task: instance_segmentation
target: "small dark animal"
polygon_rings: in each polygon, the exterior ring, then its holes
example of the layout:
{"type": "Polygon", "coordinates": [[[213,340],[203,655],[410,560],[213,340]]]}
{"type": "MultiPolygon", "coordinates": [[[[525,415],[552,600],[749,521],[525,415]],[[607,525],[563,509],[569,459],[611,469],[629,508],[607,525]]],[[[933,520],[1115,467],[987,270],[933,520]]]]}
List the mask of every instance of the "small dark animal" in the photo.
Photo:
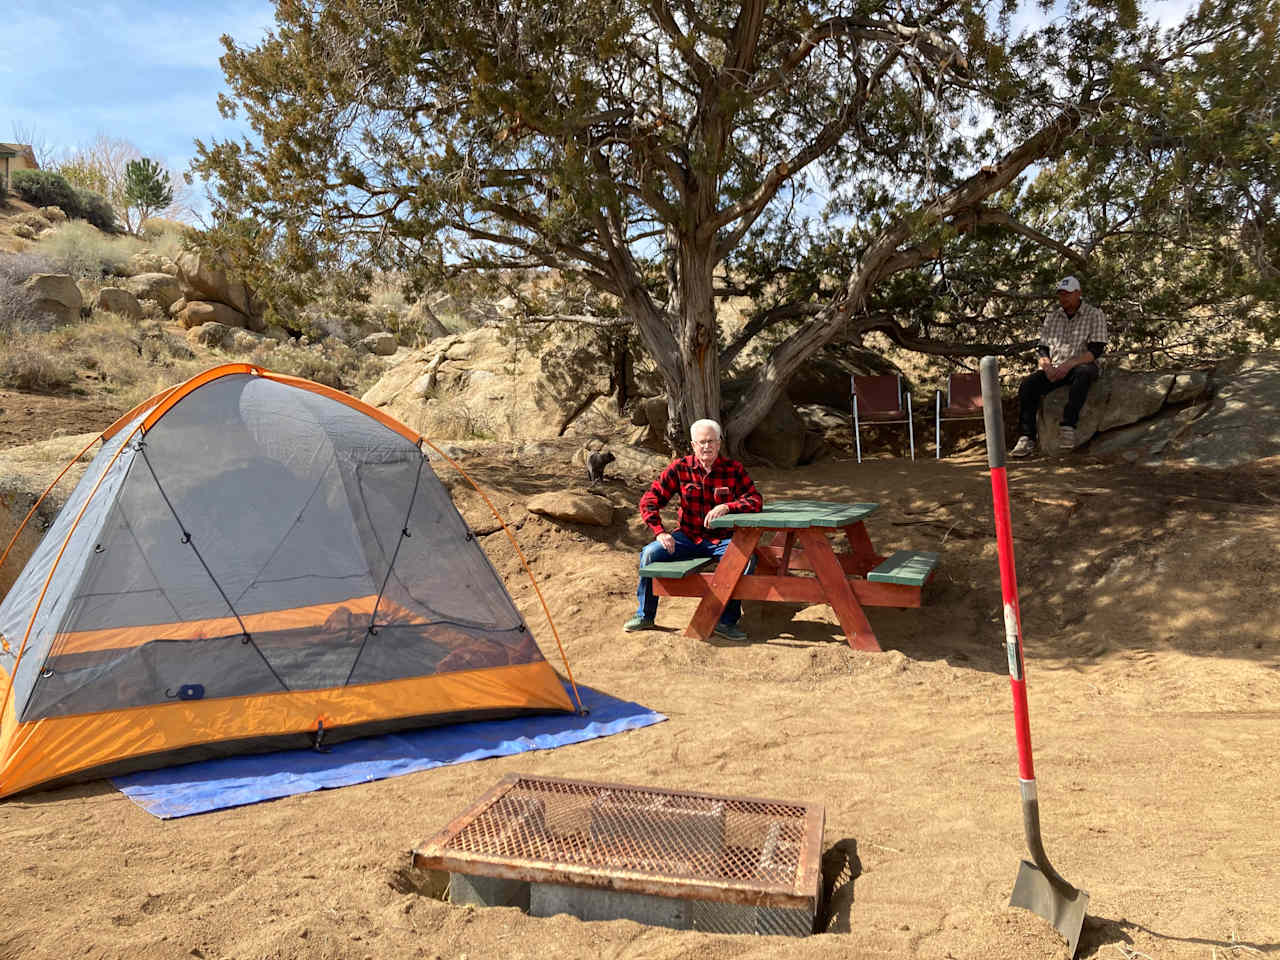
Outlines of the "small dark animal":
{"type": "Polygon", "coordinates": [[[598,451],[590,454],[587,460],[587,472],[590,484],[594,486],[598,482],[604,479],[604,472],[607,465],[617,459],[612,452],[598,451]]]}

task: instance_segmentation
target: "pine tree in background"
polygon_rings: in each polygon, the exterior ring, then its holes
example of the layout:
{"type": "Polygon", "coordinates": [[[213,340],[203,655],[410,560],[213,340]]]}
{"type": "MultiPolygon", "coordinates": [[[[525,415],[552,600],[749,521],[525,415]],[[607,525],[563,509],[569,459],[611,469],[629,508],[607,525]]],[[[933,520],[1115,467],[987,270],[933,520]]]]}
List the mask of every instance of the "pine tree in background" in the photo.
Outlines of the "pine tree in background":
{"type": "Polygon", "coordinates": [[[126,223],[131,232],[138,234],[149,216],[164,209],[173,203],[173,191],[169,175],[163,168],[147,157],[127,163],[124,194],[127,208],[126,223]],[[136,210],[136,222],[132,217],[136,210]]]}

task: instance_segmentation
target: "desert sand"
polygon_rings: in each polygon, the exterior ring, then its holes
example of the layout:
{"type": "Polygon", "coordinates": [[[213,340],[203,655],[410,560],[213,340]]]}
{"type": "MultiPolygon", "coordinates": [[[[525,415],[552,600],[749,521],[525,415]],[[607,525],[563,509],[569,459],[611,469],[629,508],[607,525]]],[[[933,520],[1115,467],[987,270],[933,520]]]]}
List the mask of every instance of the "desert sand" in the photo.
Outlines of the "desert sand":
{"type": "MultiPolygon", "coordinates": [[[[851,652],[827,608],[746,604],[749,644],[703,643],[681,635],[695,602],[664,600],[657,632],[624,634],[619,625],[633,611],[636,551],[648,539],[633,511],[643,481],[617,477],[595,489],[618,507],[611,528],[571,527],[526,514],[521,506],[532,493],[583,485],[576,467],[489,456],[465,464],[510,520],[546,595],[578,681],[663,712],[667,723],[562,749],[473,763],[167,822],[154,819],[102,780],[0,802],[5,914],[0,958],[550,958],[1063,958],[1065,942],[1042,919],[1007,905],[1024,844],[987,470],[974,446],[946,460],[831,460],[793,472],[752,471],[765,497],[878,501],[867,526],[876,547],[940,550],[944,561],[921,609],[869,611],[884,653],[851,652]],[[822,803],[828,886],[822,933],[803,939],[713,935],[449,905],[410,863],[410,851],[510,771],[822,803]]],[[[1031,718],[1045,845],[1057,869],[1092,896],[1079,951],[1081,957],[1232,958],[1280,954],[1280,840],[1275,829],[1280,758],[1280,634],[1273,609],[1275,555],[1280,539],[1280,483],[1273,464],[1227,473],[1172,467],[1145,469],[1079,457],[1011,465],[1010,482],[1025,634],[1031,718]]],[[[482,538],[553,664],[560,658],[540,608],[502,532],[482,538]]],[[[456,502],[477,529],[489,528],[480,499],[455,477],[456,502]]]]}

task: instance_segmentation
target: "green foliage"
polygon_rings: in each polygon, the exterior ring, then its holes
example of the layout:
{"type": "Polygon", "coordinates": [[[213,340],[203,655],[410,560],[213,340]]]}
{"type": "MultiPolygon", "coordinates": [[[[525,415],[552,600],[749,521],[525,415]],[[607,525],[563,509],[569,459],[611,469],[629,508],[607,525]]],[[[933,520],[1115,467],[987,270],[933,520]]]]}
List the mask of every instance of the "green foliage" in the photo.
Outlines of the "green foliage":
{"type": "MultiPolygon", "coordinates": [[[[428,0],[387,15],[378,3],[320,1],[278,6],[276,30],[254,49],[226,40],[227,115],[243,110],[256,138],[198,146],[196,169],[214,184],[217,236],[281,313],[315,293],[324,274],[359,295],[375,271],[402,271],[418,291],[464,282],[501,284],[504,272],[549,267],[559,288],[540,303],[550,316],[592,292],[597,315],[626,314],[689,417],[719,414],[719,344],[732,356],[743,344],[725,343],[716,317],[716,296],[750,296],[759,304],[746,332],[769,344],[729,434],[753,427],[807,356],[838,337],[856,341],[877,330],[910,349],[954,355],[1016,350],[1032,336],[1057,274],[1079,271],[1103,300],[1124,288],[1105,263],[1133,263],[1151,238],[1185,227],[1203,250],[1200,262],[1157,244],[1185,270],[1222,261],[1211,231],[1240,230],[1227,247],[1262,249],[1276,230],[1272,194],[1251,189],[1274,178],[1275,0],[1212,0],[1175,32],[1144,22],[1133,0],[1069,0],[1063,14],[1035,30],[1014,31],[1016,4],[809,0],[773,5],[696,0],[678,7],[613,0],[531,6],[508,0],[428,0]],[[1074,192],[1028,182],[1039,166],[1078,184],[1074,192]],[[1169,126],[1193,149],[1162,151],[1156,134],[1169,126]],[[1256,79],[1242,92],[1234,72],[1243,57],[1256,79]],[[1221,186],[1193,204],[1192,188],[1217,177],[1221,186]],[[1231,147],[1230,163],[1213,161],[1213,142],[1231,147]]],[[[1123,306],[1122,328],[1146,308],[1123,306]]]]}
{"type": "Polygon", "coordinates": [[[52,170],[65,179],[73,187],[91,191],[104,196],[110,192],[111,186],[109,179],[100,166],[93,164],[82,158],[65,161],[56,165],[52,170]]]}
{"type": "Polygon", "coordinates": [[[78,201],[73,187],[65,178],[54,171],[38,170],[16,170],[11,175],[11,187],[24,200],[36,206],[58,206],[69,216],[75,216],[78,209],[78,201]]]}
{"type": "Polygon", "coordinates": [[[169,175],[161,166],[148,158],[144,157],[127,163],[123,188],[123,197],[126,204],[136,211],[139,228],[144,221],[154,213],[167,207],[173,203],[173,191],[169,175]]]}
{"type": "Polygon", "coordinates": [[[108,200],[101,194],[88,189],[75,188],[76,206],[82,217],[92,225],[100,230],[110,233],[114,233],[119,229],[115,217],[115,212],[108,200]]]}

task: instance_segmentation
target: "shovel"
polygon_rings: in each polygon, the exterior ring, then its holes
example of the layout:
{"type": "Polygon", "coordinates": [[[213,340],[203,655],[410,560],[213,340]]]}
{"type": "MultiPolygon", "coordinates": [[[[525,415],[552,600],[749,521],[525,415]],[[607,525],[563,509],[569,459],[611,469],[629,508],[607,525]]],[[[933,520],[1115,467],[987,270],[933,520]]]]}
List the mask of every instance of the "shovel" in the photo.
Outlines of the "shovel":
{"type": "Polygon", "coordinates": [[[1067,941],[1071,957],[1075,956],[1088,902],[1088,893],[1071,885],[1050,865],[1041,840],[1037,791],[1033,765],[1022,641],[1005,460],[1005,443],[997,358],[989,355],[981,361],[982,396],[988,456],[990,468],[1002,593],[1006,648],[1013,699],[1019,762],[1019,777],[1025,837],[1032,861],[1021,860],[1009,905],[1024,908],[1046,919],[1067,941]]]}

